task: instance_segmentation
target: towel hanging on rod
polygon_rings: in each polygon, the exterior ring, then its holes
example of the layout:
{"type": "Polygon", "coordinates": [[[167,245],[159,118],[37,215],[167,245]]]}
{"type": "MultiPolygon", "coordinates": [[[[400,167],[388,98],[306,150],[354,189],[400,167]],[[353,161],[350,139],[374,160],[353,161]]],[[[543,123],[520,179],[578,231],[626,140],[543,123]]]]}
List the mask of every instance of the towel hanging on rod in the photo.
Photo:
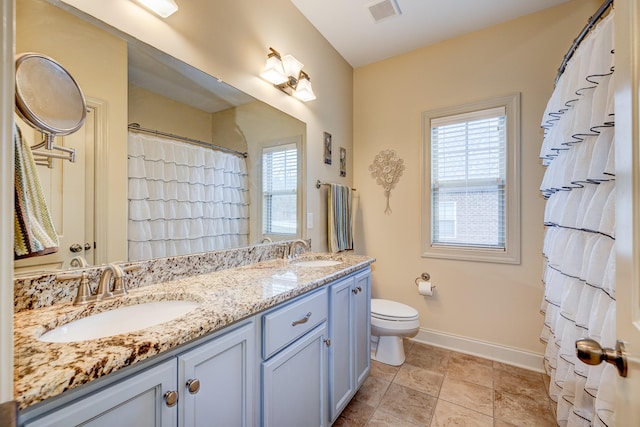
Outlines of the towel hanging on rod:
{"type": "Polygon", "coordinates": [[[162,136],[179,140],[185,142],[208,148],[226,152],[231,153],[245,158],[249,155],[247,152],[243,152],[229,148],[202,141],[174,134],[152,129],[145,128],[141,127],[139,123],[130,123],[127,128],[132,131],[162,136]]]}

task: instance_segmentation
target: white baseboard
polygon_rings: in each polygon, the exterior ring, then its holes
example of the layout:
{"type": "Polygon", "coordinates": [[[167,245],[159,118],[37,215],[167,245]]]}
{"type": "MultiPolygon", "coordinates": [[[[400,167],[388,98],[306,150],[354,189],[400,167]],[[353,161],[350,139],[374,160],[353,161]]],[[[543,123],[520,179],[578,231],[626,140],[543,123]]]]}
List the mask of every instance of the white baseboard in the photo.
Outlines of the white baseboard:
{"type": "Polygon", "coordinates": [[[418,342],[435,346],[496,361],[534,371],[544,373],[543,362],[543,354],[534,353],[499,345],[492,343],[465,337],[449,334],[423,328],[420,328],[419,334],[411,340],[418,342]]]}

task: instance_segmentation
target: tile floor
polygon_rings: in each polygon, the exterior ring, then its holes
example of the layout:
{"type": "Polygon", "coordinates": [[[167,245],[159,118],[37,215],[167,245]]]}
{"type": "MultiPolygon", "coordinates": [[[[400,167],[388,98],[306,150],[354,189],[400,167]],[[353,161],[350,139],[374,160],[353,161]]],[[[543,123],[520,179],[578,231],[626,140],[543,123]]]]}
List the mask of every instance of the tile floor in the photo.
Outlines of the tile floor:
{"type": "Polygon", "coordinates": [[[484,427],[535,427],[556,426],[552,403],[548,397],[545,375],[493,361],[405,340],[406,362],[399,368],[372,361],[371,374],[335,423],[335,427],[354,426],[425,427],[457,426],[484,427]]]}

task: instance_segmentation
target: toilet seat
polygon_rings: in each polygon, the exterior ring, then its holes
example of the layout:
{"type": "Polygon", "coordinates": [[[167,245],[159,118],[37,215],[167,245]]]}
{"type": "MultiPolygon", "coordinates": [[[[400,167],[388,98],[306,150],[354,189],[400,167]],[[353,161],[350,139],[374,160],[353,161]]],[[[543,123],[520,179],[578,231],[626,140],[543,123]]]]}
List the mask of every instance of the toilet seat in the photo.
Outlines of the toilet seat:
{"type": "Polygon", "coordinates": [[[379,299],[371,299],[371,317],[379,319],[393,321],[411,321],[416,320],[420,317],[418,311],[407,305],[394,301],[379,299]]]}

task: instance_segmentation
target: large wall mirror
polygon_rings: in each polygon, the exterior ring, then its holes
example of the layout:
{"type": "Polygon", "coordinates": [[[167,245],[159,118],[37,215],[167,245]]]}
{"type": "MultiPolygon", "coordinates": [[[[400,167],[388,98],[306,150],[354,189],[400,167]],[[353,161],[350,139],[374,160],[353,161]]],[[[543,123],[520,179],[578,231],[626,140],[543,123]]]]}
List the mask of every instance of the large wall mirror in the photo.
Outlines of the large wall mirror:
{"type": "MultiPolygon", "coordinates": [[[[16,53],[37,52],[54,58],[70,72],[83,90],[88,106],[86,124],[76,133],[58,139],[56,144],[75,149],[77,161],[54,160],[53,167],[38,166],[38,171],[60,240],[58,253],[15,262],[15,275],[31,274],[35,271],[73,268],[86,260],[88,265],[98,265],[115,261],[136,260],[244,246],[272,240],[304,237],[302,220],[306,124],[188,65],[74,10],[43,0],[16,0],[16,53]],[[190,202],[197,218],[242,219],[228,230],[218,223],[189,225],[189,213],[182,212],[190,202]],[[214,188],[189,189],[185,180],[195,182],[207,174],[219,173],[221,167],[232,168],[228,175],[220,175],[214,188]],[[132,178],[141,178],[136,157],[145,145],[144,160],[158,163],[162,160],[172,164],[164,171],[154,164],[145,168],[146,184],[132,178]],[[221,181],[242,183],[241,196],[230,194],[227,187],[220,191],[221,181]],[[223,205],[202,207],[203,194],[213,193],[212,198],[223,205]],[[133,122],[143,128],[173,135],[169,137],[130,129],[133,122]],[[217,145],[223,150],[203,148],[194,141],[217,145]],[[181,159],[197,157],[186,168],[181,159]],[[165,196],[157,196],[163,186],[168,188],[165,196]],[[180,219],[180,223],[168,224],[167,218],[180,219]],[[147,218],[144,226],[134,223],[147,218]],[[216,153],[212,161],[208,152],[216,153]],[[246,158],[236,153],[247,153],[246,158]]],[[[41,139],[40,133],[32,129],[16,115],[16,121],[26,138],[36,145],[41,139]]]]}

